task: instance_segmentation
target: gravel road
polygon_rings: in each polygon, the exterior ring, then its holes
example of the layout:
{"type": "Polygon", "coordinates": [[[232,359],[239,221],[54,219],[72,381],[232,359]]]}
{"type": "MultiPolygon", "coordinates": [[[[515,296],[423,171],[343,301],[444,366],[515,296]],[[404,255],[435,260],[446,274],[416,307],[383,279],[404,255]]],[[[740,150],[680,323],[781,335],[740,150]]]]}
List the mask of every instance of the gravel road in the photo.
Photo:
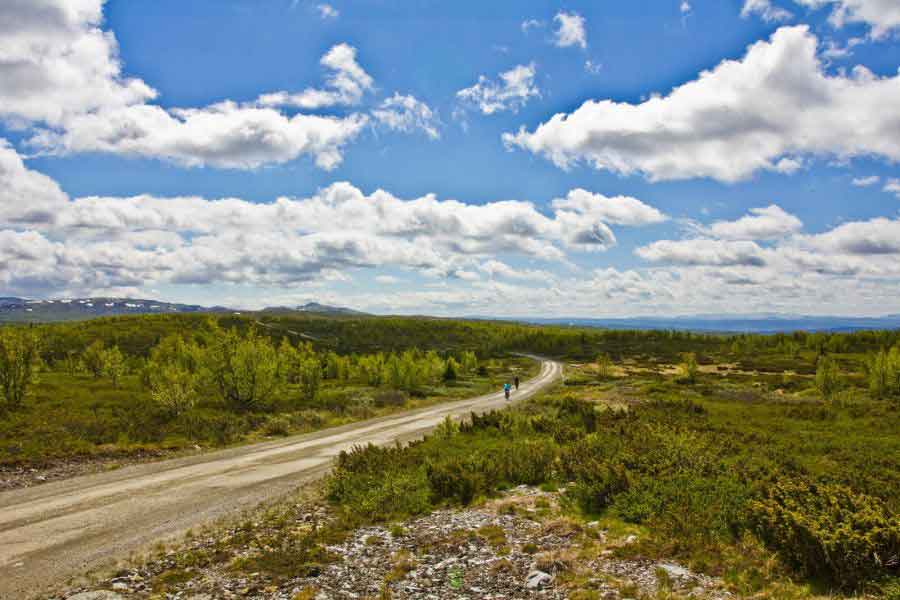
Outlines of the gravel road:
{"type": "MultiPolygon", "coordinates": [[[[182,534],[187,530],[281,496],[304,483],[314,481],[326,473],[336,455],[358,444],[385,444],[419,438],[449,416],[457,417],[498,408],[508,404],[500,392],[307,434],[190,457],[128,467],[119,470],[50,483],[36,487],[0,493],[0,598],[6,600],[34,598],[65,583],[72,577],[114,565],[116,561],[182,534]]],[[[512,399],[519,402],[555,382],[562,373],[561,364],[543,359],[539,375],[522,384],[512,399]]]]}

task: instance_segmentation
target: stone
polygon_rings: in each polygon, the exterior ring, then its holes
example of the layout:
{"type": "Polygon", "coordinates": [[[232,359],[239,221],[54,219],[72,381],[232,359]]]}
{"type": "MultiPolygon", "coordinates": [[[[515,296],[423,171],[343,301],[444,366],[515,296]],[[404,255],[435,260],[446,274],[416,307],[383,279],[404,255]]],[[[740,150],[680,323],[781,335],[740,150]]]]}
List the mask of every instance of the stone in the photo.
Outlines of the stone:
{"type": "Polygon", "coordinates": [[[552,581],[553,577],[549,574],[533,568],[527,575],[526,580],[526,589],[538,589],[547,585],[552,581]]]}
{"type": "Polygon", "coordinates": [[[110,591],[101,590],[99,591],[92,591],[79,593],[69,597],[67,600],[124,600],[123,596],[117,593],[110,591]]]}
{"type": "Polygon", "coordinates": [[[656,566],[663,570],[672,578],[688,578],[692,577],[692,573],[687,569],[679,565],[671,563],[660,563],[656,566]]]}

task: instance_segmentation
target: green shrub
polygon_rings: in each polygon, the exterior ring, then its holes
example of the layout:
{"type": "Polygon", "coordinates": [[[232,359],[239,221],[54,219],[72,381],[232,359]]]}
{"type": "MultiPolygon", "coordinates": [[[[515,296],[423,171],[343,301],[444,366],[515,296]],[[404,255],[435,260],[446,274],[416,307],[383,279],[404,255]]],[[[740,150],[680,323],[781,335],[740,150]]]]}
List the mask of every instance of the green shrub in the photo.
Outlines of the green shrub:
{"type": "Polygon", "coordinates": [[[592,471],[589,478],[583,478],[577,481],[571,493],[581,509],[589,513],[598,513],[604,510],[612,504],[615,497],[629,489],[630,483],[630,473],[622,464],[618,463],[597,465],[592,471]]]}
{"type": "Polygon", "coordinates": [[[399,447],[382,448],[370,444],[364,447],[355,447],[349,452],[342,452],[339,456],[335,467],[327,479],[325,488],[328,499],[344,508],[346,513],[354,518],[372,521],[384,521],[422,513],[430,509],[429,488],[424,468],[416,465],[409,451],[399,447]]]}
{"type": "Polygon", "coordinates": [[[207,441],[217,445],[227,445],[235,442],[252,427],[243,416],[227,412],[211,410],[193,410],[180,415],[172,422],[171,429],[173,433],[182,435],[188,439],[198,441],[207,441]]]}
{"type": "Polygon", "coordinates": [[[433,501],[438,502],[446,500],[456,501],[463,505],[469,505],[474,498],[491,490],[496,482],[491,476],[484,462],[484,457],[478,456],[471,456],[461,459],[457,458],[427,463],[425,470],[428,484],[433,501]]]}
{"type": "Polygon", "coordinates": [[[41,341],[37,334],[24,328],[7,328],[0,329],[0,403],[0,415],[6,410],[15,410],[21,407],[30,388],[37,379],[37,374],[41,361],[40,355],[41,341]]]}
{"type": "Polygon", "coordinates": [[[375,406],[382,407],[401,407],[405,405],[409,397],[406,392],[399,390],[383,390],[376,393],[373,399],[375,406]]]}
{"type": "Polygon", "coordinates": [[[840,371],[836,361],[827,355],[823,355],[818,360],[815,377],[815,385],[820,394],[826,399],[831,399],[834,394],[840,389],[840,371]]]}
{"type": "Polygon", "coordinates": [[[286,436],[291,433],[292,425],[291,419],[285,415],[280,414],[278,415],[272,415],[267,419],[264,430],[267,436],[286,436]]]}
{"type": "Polygon", "coordinates": [[[678,381],[682,383],[693,384],[696,382],[699,373],[699,369],[695,353],[689,352],[682,355],[682,361],[679,366],[679,376],[678,381]]]}
{"type": "Polygon", "coordinates": [[[825,578],[845,588],[853,588],[866,580],[897,573],[900,568],[900,519],[875,498],[858,493],[845,486],[832,484],[819,484],[798,480],[785,480],[772,487],[765,497],[750,504],[751,518],[757,533],[768,546],[775,550],[791,565],[809,576],[825,578]]]}

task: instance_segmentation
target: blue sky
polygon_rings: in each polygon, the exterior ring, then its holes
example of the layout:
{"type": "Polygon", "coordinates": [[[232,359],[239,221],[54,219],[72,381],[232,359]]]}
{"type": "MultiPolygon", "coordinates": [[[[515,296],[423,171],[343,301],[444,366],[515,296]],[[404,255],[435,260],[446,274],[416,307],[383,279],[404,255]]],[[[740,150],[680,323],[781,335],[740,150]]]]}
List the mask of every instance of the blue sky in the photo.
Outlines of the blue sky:
{"type": "Polygon", "coordinates": [[[222,0],[209,1],[39,0],[0,7],[0,21],[12,24],[0,52],[0,184],[0,295],[47,296],[118,294],[250,307],[318,300],[379,312],[559,316],[769,312],[861,314],[900,313],[900,75],[900,5],[894,0],[774,0],[604,3],[590,2],[330,2],[222,0]]]}

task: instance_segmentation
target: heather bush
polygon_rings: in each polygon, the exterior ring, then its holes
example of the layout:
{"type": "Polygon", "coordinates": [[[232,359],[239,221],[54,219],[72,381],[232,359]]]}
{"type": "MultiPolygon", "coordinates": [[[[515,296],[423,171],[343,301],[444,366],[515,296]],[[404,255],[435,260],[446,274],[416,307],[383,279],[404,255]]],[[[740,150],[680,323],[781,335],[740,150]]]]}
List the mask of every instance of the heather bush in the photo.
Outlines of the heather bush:
{"type": "Polygon", "coordinates": [[[882,576],[889,572],[900,573],[900,515],[893,513],[878,499],[855,492],[846,486],[831,484],[820,484],[802,480],[791,479],[780,482],[769,490],[763,498],[750,503],[751,520],[757,534],[787,562],[808,576],[828,579],[845,588],[853,588],[865,580],[882,576]]]}

